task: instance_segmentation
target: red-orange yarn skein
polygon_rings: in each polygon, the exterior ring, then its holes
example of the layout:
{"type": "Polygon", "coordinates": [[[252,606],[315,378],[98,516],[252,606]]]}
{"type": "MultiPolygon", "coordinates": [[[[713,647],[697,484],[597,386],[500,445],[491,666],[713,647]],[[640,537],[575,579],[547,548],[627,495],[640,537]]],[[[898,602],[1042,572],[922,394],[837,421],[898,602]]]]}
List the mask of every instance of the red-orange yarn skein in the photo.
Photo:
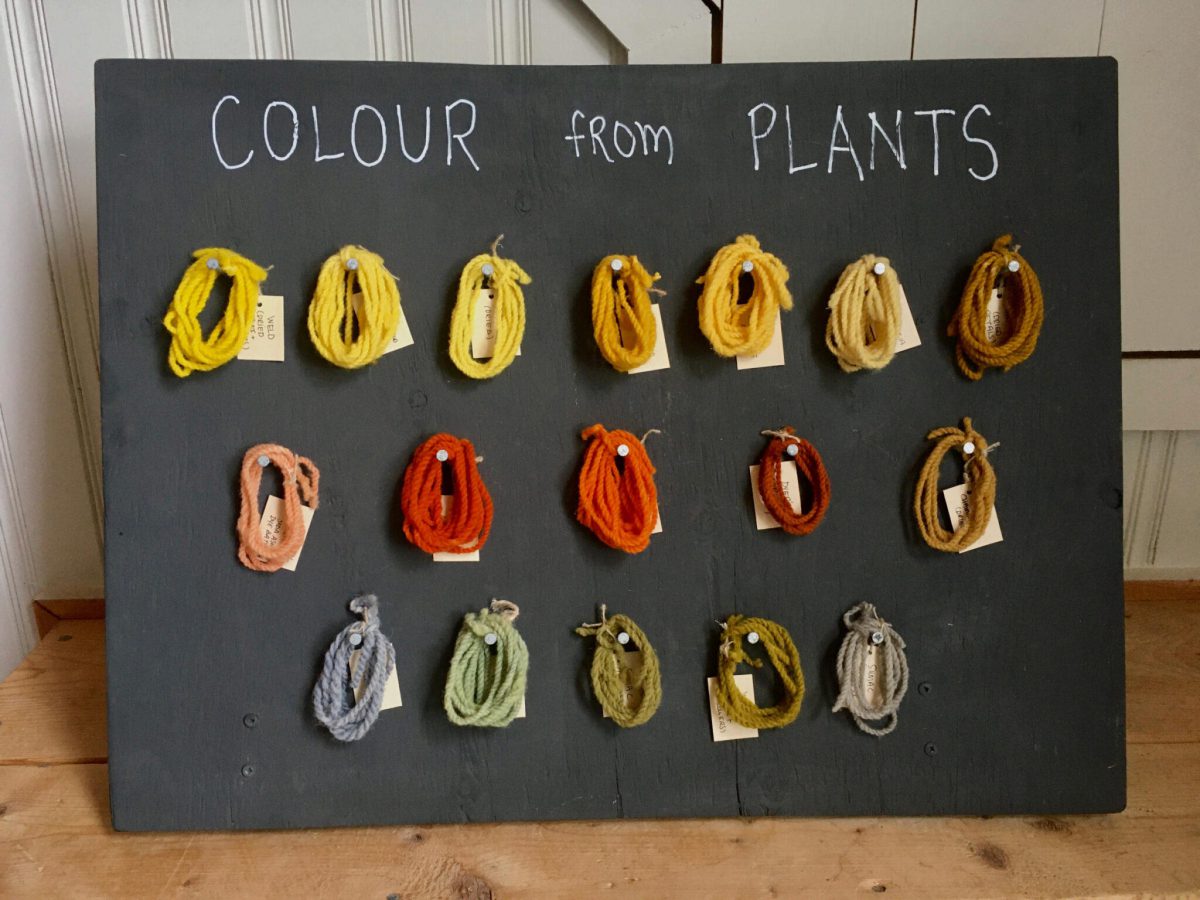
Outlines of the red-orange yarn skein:
{"type": "Polygon", "coordinates": [[[318,506],[319,471],[310,459],[295,454],[287,448],[277,444],[263,443],[251,447],[244,456],[240,476],[241,505],[237,526],[239,541],[238,557],[245,566],[256,571],[273,572],[279,569],[298,552],[304,542],[306,533],[300,502],[315,510],[318,506]],[[261,519],[258,498],[263,469],[269,464],[275,465],[281,472],[284,510],[278,542],[270,546],[260,535],[261,519]]]}
{"type": "Polygon", "coordinates": [[[582,431],[581,437],[589,442],[579,477],[579,498],[576,519],[609,546],[633,554],[645,549],[657,521],[657,492],[653,477],[655,470],[649,459],[642,441],[625,430],[607,431],[602,425],[596,424],[582,431]],[[619,468],[618,459],[623,459],[624,469],[619,468]]]}
{"type": "Polygon", "coordinates": [[[417,448],[404,474],[401,495],[404,534],[411,543],[430,554],[442,552],[464,554],[480,550],[488,540],[493,518],[493,503],[479,472],[474,448],[470,441],[439,432],[417,448]],[[443,513],[443,462],[451,466],[453,492],[443,513]]]}
{"type": "Polygon", "coordinates": [[[758,475],[759,492],[766,510],[778,521],[785,532],[795,535],[806,535],[815,530],[825,516],[831,498],[831,486],[823,461],[814,446],[805,439],[796,437],[791,426],[778,431],[765,431],[771,438],[761,457],[758,475]],[[794,460],[798,471],[810,484],[812,491],[812,505],[807,511],[797,514],[784,493],[781,475],[781,463],[786,459],[794,460]],[[796,447],[794,454],[789,449],[796,447]]]}

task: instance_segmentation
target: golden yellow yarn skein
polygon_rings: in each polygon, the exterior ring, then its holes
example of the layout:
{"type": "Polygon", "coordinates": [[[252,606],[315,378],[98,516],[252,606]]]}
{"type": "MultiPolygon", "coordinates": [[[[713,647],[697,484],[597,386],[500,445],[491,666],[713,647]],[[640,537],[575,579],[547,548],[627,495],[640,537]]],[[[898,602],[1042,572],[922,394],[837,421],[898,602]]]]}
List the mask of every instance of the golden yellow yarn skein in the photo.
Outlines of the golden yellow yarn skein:
{"type": "Polygon", "coordinates": [[[508,367],[519,351],[526,323],[524,297],[521,286],[531,283],[531,278],[515,261],[498,257],[497,250],[502,236],[492,245],[491,252],[477,255],[468,262],[461,273],[456,301],[451,316],[449,351],[452,361],[465,374],[472,378],[483,379],[494,377],[508,367]],[[491,359],[476,360],[472,352],[472,338],[478,297],[488,278],[493,296],[492,314],[495,342],[491,359]]]}
{"type": "Polygon", "coordinates": [[[308,313],[308,331],[315,347],[325,359],[343,368],[354,369],[373,363],[379,359],[394,336],[400,317],[400,296],[394,276],[386,269],[382,257],[359,246],[347,245],[323,262],[308,313]],[[361,304],[351,300],[356,292],[362,295],[361,304]]]}
{"type": "Polygon", "coordinates": [[[612,254],[603,258],[594,269],[592,284],[592,322],[595,341],[606,360],[618,371],[628,372],[645,363],[652,355],[657,339],[657,326],[649,296],[652,286],[661,276],[649,273],[635,256],[612,254]]]}
{"type": "Polygon", "coordinates": [[[719,356],[757,355],[765,349],[773,337],[777,312],[792,309],[793,300],[786,286],[789,274],[787,268],[779,258],[762,250],[756,236],[740,235],[736,241],[721,248],[713,257],[705,274],[696,283],[704,285],[699,300],[699,322],[701,330],[719,356]],[[739,303],[739,278],[744,272],[752,275],[754,286],[751,296],[746,303],[739,303]]]}
{"type": "Polygon", "coordinates": [[[863,369],[878,370],[887,365],[894,356],[901,325],[901,290],[898,278],[888,259],[867,254],[847,266],[843,271],[829,301],[830,314],[826,330],[826,345],[835,356],[843,372],[854,372],[863,369]]]}
{"type": "Polygon", "coordinates": [[[259,294],[259,285],[267,276],[266,269],[231,250],[220,248],[204,248],[193,252],[194,261],[184,273],[162,322],[172,336],[167,362],[174,374],[182,378],[196,371],[210,371],[233,359],[243,347],[254,316],[259,294]],[[208,337],[204,337],[198,317],[207,304],[217,277],[221,272],[233,279],[227,305],[222,317],[208,337]]]}

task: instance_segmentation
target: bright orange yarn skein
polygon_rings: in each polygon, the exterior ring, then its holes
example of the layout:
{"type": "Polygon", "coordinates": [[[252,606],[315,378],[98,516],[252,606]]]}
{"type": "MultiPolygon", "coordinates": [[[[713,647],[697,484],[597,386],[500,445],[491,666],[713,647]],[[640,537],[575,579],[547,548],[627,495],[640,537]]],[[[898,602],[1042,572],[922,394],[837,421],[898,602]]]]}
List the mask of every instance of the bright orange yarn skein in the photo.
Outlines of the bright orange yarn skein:
{"type": "Polygon", "coordinates": [[[795,437],[792,427],[786,427],[778,432],[763,432],[772,437],[761,457],[758,475],[759,492],[765,507],[787,533],[800,536],[809,534],[821,523],[828,508],[831,495],[831,485],[822,459],[814,446],[805,439],[795,437]],[[812,489],[812,504],[809,510],[798,514],[794,511],[783,490],[781,475],[781,463],[786,459],[794,460],[800,475],[807,479],[812,489]],[[791,446],[797,447],[794,454],[789,452],[791,446]]]}
{"type": "Polygon", "coordinates": [[[493,517],[493,503],[479,472],[474,448],[470,441],[439,432],[418,447],[404,473],[401,494],[404,534],[411,543],[430,554],[442,552],[461,554],[475,552],[483,547],[489,535],[493,517]],[[453,491],[447,509],[443,513],[443,462],[451,465],[453,491]]]}
{"type": "Polygon", "coordinates": [[[580,437],[589,442],[579,477],[579,499],[576,518],[607,545],[631,554],[640,552],[646,548],[658,518],[657,493],[653,477],[655,470],[649,459],[642,440],[623,430],[608,431],[599,423],[583,430],[580,437]],[[624,459],[623,472],[617,460],[624,459]]]}

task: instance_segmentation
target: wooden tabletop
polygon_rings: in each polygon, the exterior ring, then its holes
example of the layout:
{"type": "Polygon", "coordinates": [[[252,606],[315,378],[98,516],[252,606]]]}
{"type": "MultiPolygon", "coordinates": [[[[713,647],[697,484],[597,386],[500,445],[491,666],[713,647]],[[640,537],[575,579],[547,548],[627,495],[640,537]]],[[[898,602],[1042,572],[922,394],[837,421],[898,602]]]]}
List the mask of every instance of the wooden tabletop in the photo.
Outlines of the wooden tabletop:
{"type": "Polygon", "coordinates": [[[244,833],[119,834],[112,831],[108,813],[102,621],[60,621],[0,688],[0,896],[228,896],[489,897],[494,895],[593,896],[611,889],[633,896],[835,896],[861,892],[937,897],[1021,895],[1062,896],[1200,892],[1200,601],[1160,595],[1127,602],[1128,734],[1128,810],[1113,816],[1020,818],[770,819],[594,822],[347,829],[244,833]]]}

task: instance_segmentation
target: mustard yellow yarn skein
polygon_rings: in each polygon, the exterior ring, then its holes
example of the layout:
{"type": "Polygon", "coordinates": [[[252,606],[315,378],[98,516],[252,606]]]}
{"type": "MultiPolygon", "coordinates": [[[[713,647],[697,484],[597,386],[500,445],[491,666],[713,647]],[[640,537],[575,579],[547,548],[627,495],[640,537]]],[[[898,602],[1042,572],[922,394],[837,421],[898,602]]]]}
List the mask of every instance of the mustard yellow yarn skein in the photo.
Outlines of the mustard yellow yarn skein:
{"type": "Polygon", "coordinates": [[[699,322],[701,330],[716,352],[723,357],[758,354],[766,348],[774,334],[777,311],[792,309],[793,301],[786,285],[789,275],[787,268],[779,258],[762,250],[757,237],[748,234],[739,236],[736,241],[723,247],[714,255],[704,276],[697,280],[703,287],[699,300],[699,322]],[[752,275],[754,285],[752,295],[746,303],[739,304],[739,277],[746,272],[752,275]]]}
{"type": "Polygon", "coordinates": [[[451,316],[449,351],[452,360],[459,370],[471,378],[484,379],[492,378],[508,367],[519,351],[526,323],[524,296],[521,286],[531,283],[531,278],[516,262],[497,256],[499,237],[490,252],[477,255],[466,264],[460,276],[457,298],[451,316]],[[491,359],[476,360],[472,352],[472,341],[477,299],[488,278],[493,296],[492,314],[495,342],[491,359]]]}
{"type": "Polygon", "coordinates": [[[867,254],[847,266],[843,271],[829,301],[830,315],[827,324],[825,341],[828,348],[835,356],[842,371],[879,370],[886,366],[894,357],[901,326],[901,290],[898,278],[888,259],[867,254]]]}
{"type": "Polygon", "coordinates": [[[657,326],[649,296],[653,285],[661,276],[657,273],[651,275],[635,256],[612,254],[603,258],[595,268],[592,281],[592,322],[595,341],[605,359],[618,371],[628,372],[644,364],[652,355],[657,339],[657,326]]]}
{"type": "Polygon", "coordinates": [[[210,371],[233,359],[243,347],[254,316],[259,294],[259,285],[268,274],[261,266],[229,249],[219,248],[204,248],[193,252],[194,261],[185,271],[162,322],[172,336],[167,363],[176,376],[183,378],[195,371],[210,371]],[[219,273],[227,274],[232,280],[227,306],[222,317],[208,337],[204,337],[198,317],[205,307],[219,273]]]}
{"type": "Polygon", "coordinates": [[[400,295],[393,275],[386,269],[382,257],[359,246],[346,245],[323,263],[308,313],[308,331],[316,349],[328,361],[343,368],[354,369],[376,362],[383,353],[394,336],[400,317],[400,295]],[[351,299],[356,291],[362,294],[362,305],[354,304],[351,299]]]}

